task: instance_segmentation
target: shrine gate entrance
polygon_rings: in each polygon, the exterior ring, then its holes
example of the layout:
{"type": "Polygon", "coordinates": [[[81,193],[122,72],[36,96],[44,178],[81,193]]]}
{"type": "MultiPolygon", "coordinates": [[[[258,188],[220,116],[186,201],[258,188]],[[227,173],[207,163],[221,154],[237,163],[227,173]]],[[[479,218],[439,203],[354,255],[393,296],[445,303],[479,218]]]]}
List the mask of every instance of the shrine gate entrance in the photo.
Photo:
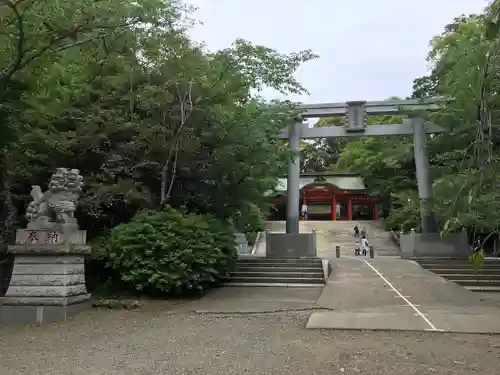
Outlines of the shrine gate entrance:
{"type": "MultiPolygon", "coordinates": [[[[413,137],[415,161],[418,189],[419,194],[422,229],[424,233],[439,233],[437,224],[427,203],[431,196],[431,183],[429,179],[429,171],[426,141],[426,134],[438,133],[443,132],[442,128],[419,117],[420,112],[440,109],[441,98],[430,100],[392,100],[372,102],[356,101],[341,103],[333,103],[301,105],[302,112],[302,120],[291,125],[278,137],[288,140],[289,147],[292,152],[292,157],[289,163],[287,181],[287,217],[286,234],[299,234],[299,221],[301,194],[300,183],[300,139],[377,136],[400,136],[409,135],[413,137]],[[324,117],[347,116],[348,122],[346,127],[310,127],[303,119],[324,117]],[[366,115],[394,115],[408,113],[410,117],[401,124],[386,124],[366,126],[366,115]]],[[[293,241],[291,237],[286,241],[293,241]]]]}

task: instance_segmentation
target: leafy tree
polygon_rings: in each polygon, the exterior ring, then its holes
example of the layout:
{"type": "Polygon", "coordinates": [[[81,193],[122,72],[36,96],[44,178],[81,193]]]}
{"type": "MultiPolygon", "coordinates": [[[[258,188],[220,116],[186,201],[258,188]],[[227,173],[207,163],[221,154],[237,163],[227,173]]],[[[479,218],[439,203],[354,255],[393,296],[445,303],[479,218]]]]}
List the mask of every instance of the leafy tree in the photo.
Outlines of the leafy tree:
{"type": "Polygon", "coordinates": [[[437,90],[439,94],[455,98],[436,118],[450,131],[446,134],[435,138],[432,145],[435,160],[439,167],[439,175],[435,182],[436,203],[435,208],[441,216],[445,232],[464,226],[496,231],[499,220],[498,212],[500,199],[496,183],[499,170],[498,159],[495,155],[499,145],[498,138],[498,101],[497,97],[498,87],[499,48],[497,11],[499,2],[494,2],[484,14],[461,19],[454,28],[449,28],[443,35],[434,39],[430,55],[431,59],[439,69],[436,76],[438,80],[437,90]]]}
{"type": "MultiPolygon", "coordinates": [[[[336,164],[343,148],[347,142],[345,139],[339,138],[326,138],[324,139],[316,139],[312,141],[308,140],[302,142],[302,147],[301,152],[302,156],[301,161],[301,171],[318,172],[326,171],[331,165],[336,164]]],[[[313,126],[318,127],[345,126],[346,124],[346,119],[342,117],[333,117],[329,118],[322,118],[313,126]]]]}
{"type": "MultiPolygon", "coordinates": [[[[437,113],[431,115],[430,119],[445,128],[446,133],[429,138],[429,150],[434,192],[434,210],[438,215],[444,234],[465,227],[474,232],[489,232],[486,239],[498,232],[500,197],[498,193],[498,183],[499,167],[497,155],[499,146],[498,109],[499,102],[496,95],[498,91],[499,43],[499,1],[494,1],[483,14],[457,17],[452,24],[446,26],[444,32],[432,40],[428,59],[431,64],[431,75],[414,80],[413,97],[441,96],[452,99],[437,113]]],[[[417,195],[408,194],[408,205],[401,205],[390,215],[404,222],[412,221],[413,210],[409,207],[417,207],[417,195]]]]}
{"type": "Polygon", "coordinates": [[[85,190],[77,213],[82,227],[93,237],[131,219],[141,208],[158,209],[166,205],[187,207],[191,212],[214,215],[244,231],[258,229],[261,215],[267,209],[264,194],[282,172],[288,156],[284,145],[274,137],[296,117],[296,108],[288,102],[267,102],[252,94],[267,85],[281,92],[304,93],[304,88],[294,78],[295,71],[301,63],[317,57],[309,51],[285,54],[241,40],[225,50],[210,52],[188,38],[185,31],[189,21],[189,11],[178,1],[148,0],[127,4],[108,2],[93,3],[84,0],[62,5],[53,3],[3,0],[7,7],[0,8],[6,15],[0,24],[0,72],[13,72],[2,76],[1,127],[1,198],[0,237],[5,243],[7,233],[14,228],[16,212],[23,213],[30,184],[43,184],[54,169],[64,163],[67,167],[80,169],[85,178],[85,190]],[[22,12],[23,64],[15,66],[20,24],[15,11],[22,12]],[[33,51],[39,51],[35,58],[26,57],[33,51]]]}
{"type": "MultiPolygon", "coordinates": [[[[355,172],[363,177],[366,185],[373,195],[377,195],[382,202],[391,203],[393,194],[415,188],[415,171],[411,138],[407,137],[364,137],[347,142],[334,169],[355,172]]],[[[367,125],[388,124],[403,123],[403,116],[367,116],[367,125]]]]}
{"type": "Polygon", "coordinates": [[[92,70],[101,69],[111,45],[116,48],[115,53],[131,52],[132,42],[126,48],[124,41],[133,42],[130,37],[135,31],[145,33],[144,26],[148,24],[149,32],[164,30],[173,31],[184,7],[177,1],[150,0],[124,4],[111,1],[98,2],[83,0],[64,4],[51,1],[0,0],[0,214],[0,245],[4,243],[15,222],[15,210],[12,191],[16,187],[12,180],[16,172],[11,165],[17,161],[12,155],[18,156],[24,151],[20,136],[42,126],[48,126],[61,110],[78,98],[83,99],[88,93],[86,82],[92,70]]]}

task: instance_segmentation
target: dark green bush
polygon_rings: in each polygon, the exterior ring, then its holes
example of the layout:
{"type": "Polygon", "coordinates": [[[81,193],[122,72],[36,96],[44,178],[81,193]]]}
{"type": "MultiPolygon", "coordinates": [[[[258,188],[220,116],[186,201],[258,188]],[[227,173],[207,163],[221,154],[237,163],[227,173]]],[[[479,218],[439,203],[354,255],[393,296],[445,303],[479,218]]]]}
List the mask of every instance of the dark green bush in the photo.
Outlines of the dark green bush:
{"type": "Polygon", "coordinates": [[[265,222],[266,217],[261,209],[256,204],[250,203],[246,203],[241,209],[237,211],[232,219],[234,225],[238,231],[243,233],[247,236],[248,243],[251,247],[255,243],[256,237],[258,232],[263,230],[265,222]]]}
{"type": "Polygon", "coordinates": [[[85,264],[86,286],[88,291],[95,295],[95,294],[108,296],[109,295],[126,294],[135,292],[135,288],[131,288],[131,286],[123,282],[120,273],[107,265],[108,256],[107,251],[107,245],[109,237],[109,232],[99,237],[95,238],[91,241],[89,243],[92,249],[90,256],[86,257],[85,264]]]}
{"type": "Polygon", "coordinates": [[[255,243],[257,238],[258,232],[247,232],[246,235],[248,243],[249,246],[253,246],[255,243]]]}
{"type": "Polygon", "coordinates": [[[227,278],[234,267],[237,255],[235,248],[233,228],[224,224],[212,217],[186,213],[167,206],[163,211],[140,213],[130,223],[119,225],[112,230],[106,247],[107,265],[120,273],[122,280],[135,289],[152,293],[179,294],[202,291],[218,285],[227,278]]]}

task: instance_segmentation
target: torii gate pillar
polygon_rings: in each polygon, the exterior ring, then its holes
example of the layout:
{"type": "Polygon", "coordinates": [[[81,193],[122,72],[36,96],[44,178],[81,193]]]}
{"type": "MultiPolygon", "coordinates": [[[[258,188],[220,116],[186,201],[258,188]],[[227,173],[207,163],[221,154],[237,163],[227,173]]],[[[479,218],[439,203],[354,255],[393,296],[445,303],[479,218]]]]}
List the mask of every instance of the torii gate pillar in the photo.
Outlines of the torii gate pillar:
{"type": "Polygon", "coordinates": [[[289,149],[292,154],[288,165],[287,188],[287,200],[286,233],[299,233],[299,219],[300,183],[300,150],[301,128],[302,123],[298,122],[290,125],[288,135],[289,149]]]}
{"type": "Polygon", "coordinates": [[[439,233],[439,229],[431,208],[430,205],[430,200],[432,197],[432,185],[429,176],[429,165],[426,135],[424,121],[422,118],[415,117],[411,119],[413,128],[413,143],[417,182],[420,204],[420,210],[422,230],[423,233],[439,233]]]}

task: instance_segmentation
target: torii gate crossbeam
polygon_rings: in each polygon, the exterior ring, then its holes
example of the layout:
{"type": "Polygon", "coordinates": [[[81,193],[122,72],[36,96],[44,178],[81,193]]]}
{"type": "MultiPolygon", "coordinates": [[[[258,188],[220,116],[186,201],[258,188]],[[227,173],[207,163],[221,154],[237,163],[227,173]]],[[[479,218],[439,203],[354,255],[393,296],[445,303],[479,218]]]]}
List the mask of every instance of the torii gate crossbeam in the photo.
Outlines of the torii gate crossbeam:
{"type": "Polygon", "coordinates": [[[393,115],[410,112],[427,111],[437,110],[443,101],[439,99],[432,99],[428,100],[394,100],[370,102],[360,101],[355,101],[343,103],[332,103],[301,105],[303,118],[309,118],[343,116],[347,115],[348,123],[346,127],[331,127],[309,128],[308,124],[301,122],[291,124],[278,138],[283,139],[288,139],[289,147],[292,152],[292,157],[289,163],[287,181],[287,212],[286,233],[299,233],[300,169],[300,139],[382,136],[392,136],[413,135],[414,153],[421,214],[422,228],[424,233],[436,233],[438,229],[432,213],[428,208],[427,201],[432,197],[431,183],[429,179],[429,166],[426,142],[426,134],[440,133],[444,131],[441,127],[425,121],[421,118],[415,117],[404,120],[402,124],[376,125],[367,126],[365,121],[366,115],[393,115]]]}

